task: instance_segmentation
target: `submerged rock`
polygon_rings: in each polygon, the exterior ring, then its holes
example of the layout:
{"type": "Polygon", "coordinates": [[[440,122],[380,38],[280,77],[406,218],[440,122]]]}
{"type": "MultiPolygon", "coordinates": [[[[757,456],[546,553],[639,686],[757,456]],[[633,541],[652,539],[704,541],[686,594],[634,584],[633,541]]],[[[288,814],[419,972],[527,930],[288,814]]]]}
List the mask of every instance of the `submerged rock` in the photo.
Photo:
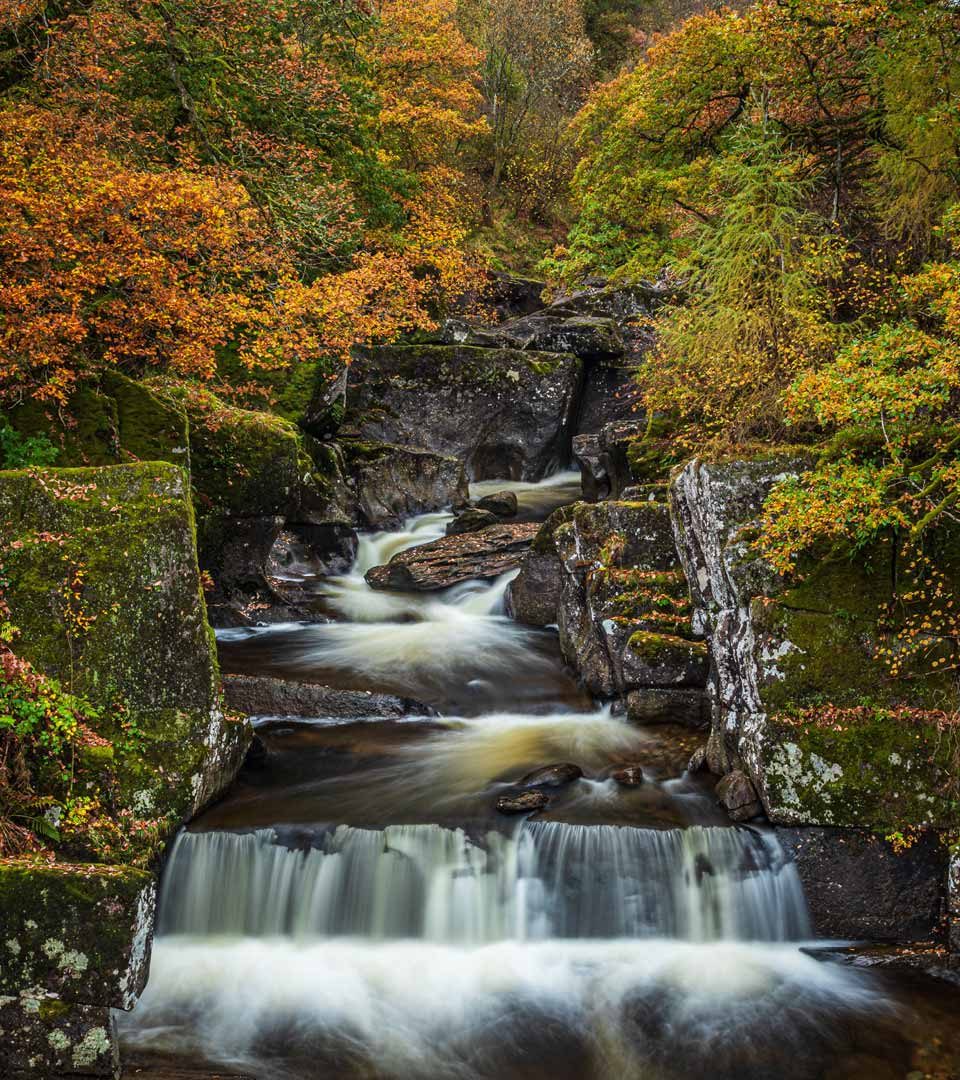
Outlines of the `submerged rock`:
{"type": "Polygon", "coordinates": [[[362,690],[345,690],[317,683],[302,682],[264,676],[234,674],[223,676],[224,697],[231,708],[251,716],[287,716],[305,718],[365,719],[372,717],[399,717],[413,713],[425,715],[430,712],[428,708],[395,696],[362,690]]]}
{"type": "Polygon", "coordinates": [[[497,811],[503,814],[510,815],[533,813],[546,808],[550,802],[549,797],[543,790],[534,789],[510,795],[503,795],[498,798],[496,804],[497,811]]]}
{"type": "Polygon", "coordinates": [[[507,518],[516,516],[519,507],[517,495],[512,491],[500,491],[483,497],[476,502],[477,509],[488,511],[502,518],[507,518]]]}
{"type": "Polygon", "coordinates": [[[426,591],[441,590],[469,580],[486,580],[498,577],[516,567],[539,529],[536,523],[493,525],[478,532],[444,537],[430,543],[398,553],[388,564],[371,569],[366,575],[367,582],[375,589],[426,591]]]}
{"type": "Polygon", "coordinates": [[[351,367],[344,432],[357,438],[426,449],[463,460],[470,479],[538,480],[567,459],[582,372],[582,361],[570,354],[447,345],[400,345],[362,351],[351,367]]]}
{"type": "Polygon", "coordinates": [[[518,781],[518,785],[524,788],[533,788],[546,787],[555,788],[564,786],[575,781],[583,776],[583,770],[577,765],[569,762],[541,767],[528,773],[518,781]]]}
{"type": "Polygon", "coordinates": [[[474,508],[468,508],[458,515],[446,528],[447,535],[459,535],[471,532],[477,532],[490,526],[499,524],[500,519],[496,514],[484,509],[474,508]]]}

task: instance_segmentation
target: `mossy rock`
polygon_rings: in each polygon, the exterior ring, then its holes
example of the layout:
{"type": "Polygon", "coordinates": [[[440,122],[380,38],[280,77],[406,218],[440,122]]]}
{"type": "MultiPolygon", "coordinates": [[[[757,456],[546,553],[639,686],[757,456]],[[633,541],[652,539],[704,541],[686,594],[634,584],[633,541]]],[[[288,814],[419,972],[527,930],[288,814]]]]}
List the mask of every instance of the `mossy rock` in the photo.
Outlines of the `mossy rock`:
{"type": "Polygon", "coordinates": [[[0,859],[0,995],[17,996],[26,986],[57,994],[58,1002],[50,1002],[47,1009],[72,1003],[108,1005],[124,1009],[130,1008],[145,984],[156,893],[153,874],[130,867],[76,864],[42,863],[28,859],[0,859]]]}
{"type": "Polygon", "coordinates": [[[709,666],[708,650],[704,641],[697,641],[671,634],[640,630],[631,635],[625,646],[622,659],[624,679],[632,687],[703,687],[706,683],[709,666]]]}
{"type": "Polygon", "coordinates": [[[785,714],[767,719],[751,740],[754,772],[768,816],[777,824],[813,824],[876,829],[887,833],[913,828],[956,829],[960,824],[960,728],[943,726],[940,715],[926,720],[923,714],[902,714],[882,707],[861,707],[845,711],[825,707],[819,718],[814,710],[792,716],[785,714]]]}
{"type": "Polygon", "coordinates": [[[123,803],[141,818],[159,818],[175,825],[217,794],[238,763],[248,738],[244,725],[226,722],[221,708],[215,647],[207,621],[196,554],[193,512],[183,469],[159,462],[90,469],[60,469],[0,473],[0,531],[11,623],[20,628],[16,651],[71,692],[86,697],[105,714],[101,734],[113,741],[123,803]]]}
{"type": "Polygon", "coordinates": [[[13,428],[24,435],[46,435],[58,449],[57,465],[61,467],[82,467],[159,460],[189,467],[188,428],[185,412],[179,404],[161,399],[145,385],[115,372],[106,372],[98,379],[79,385],[60,413],[36,401],[28,401],[6,412],[6,417],[13,428]],[[61,416],[69,418],[68,423],[62,421],[61,416]]]}

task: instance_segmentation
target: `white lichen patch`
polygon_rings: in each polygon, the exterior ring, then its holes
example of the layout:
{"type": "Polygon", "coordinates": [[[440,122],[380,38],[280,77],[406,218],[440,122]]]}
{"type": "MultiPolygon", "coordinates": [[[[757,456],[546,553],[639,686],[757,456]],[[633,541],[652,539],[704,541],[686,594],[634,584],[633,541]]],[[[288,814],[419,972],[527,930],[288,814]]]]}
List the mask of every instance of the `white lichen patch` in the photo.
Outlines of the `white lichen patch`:
{"type": "Polygon", "coordinates": [[[77,950],[68,949],[64,943],[54,938],[49,938],[42,944],[42,950],[49,959],[56,961],[58,969],[62,971],[70,977],[77,978],[89,967],[89,959],[85,954],[77,950]]]}
{"type": "Polygon", "coordinates": [[[14,956],[19,956],[22,950],[20,943],[16,939],[12,938],[6,940],[5,945],[6,949],[14,956]]]}
{"type": "Polygon", "coordinates": [[[810,753],[808,758],[797,743],[787,742],[774,748],[766,764],[766,782],[764,786],[768,792],[775,792],[778,804],[771,807],[773,813],[780,812],[780,817],[799,824],[834,824],[830,807],[833,797],[832,786],[840,782],[844,774],[841,764],[828,762],[815,753],[810,753]]]}
{"type": "Polygon", "coordinates": [[[111,1053],[111,1044],[107,1031],[102,1027],[96,1027],[90,1029],[74,1049],[72,1057],[74,1068],[81,1068],[93,1066],[99,1057],[111,1053]]]}
{"type": "Polygon", "coordinates": [[[784,640],[775,646],[770,642],[761,649],[760,656],[761,674],[763,678],[783,681],[787,675],[778,667],[779,662],[793,653],[804,653],[802,649],[789,640],[784,640]]]}
{"type": "Polygon", "coordinates": [[[48,1033],[47,1040],[49,1044],[55,1051],[62,1052],[68,1050],[71,1044],[69,1039],[61,1030],[54,1030],[48,1033]]]}

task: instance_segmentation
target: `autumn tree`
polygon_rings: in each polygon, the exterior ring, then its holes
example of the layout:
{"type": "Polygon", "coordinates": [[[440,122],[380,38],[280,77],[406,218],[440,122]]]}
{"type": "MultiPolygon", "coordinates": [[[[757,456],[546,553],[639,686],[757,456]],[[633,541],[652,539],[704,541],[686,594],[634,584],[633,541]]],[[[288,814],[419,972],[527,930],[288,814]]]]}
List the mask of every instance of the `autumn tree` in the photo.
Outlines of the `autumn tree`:
{"type": "Polygon", "coordinates": [[[482,77],[483,105],[488,128],[482,169],[485,176],[484,213],[489,222],[493,203],[511,167],[516,181],[523,183],[525,173],[557,167],[566,154],[559,140],[567,121],[582,102],[590,82],[592,67],[592,46],[586,35],[581,0],[548,0],[534,5],[515,0],[460,0],[460,22],[483,53],[482,77]]]}

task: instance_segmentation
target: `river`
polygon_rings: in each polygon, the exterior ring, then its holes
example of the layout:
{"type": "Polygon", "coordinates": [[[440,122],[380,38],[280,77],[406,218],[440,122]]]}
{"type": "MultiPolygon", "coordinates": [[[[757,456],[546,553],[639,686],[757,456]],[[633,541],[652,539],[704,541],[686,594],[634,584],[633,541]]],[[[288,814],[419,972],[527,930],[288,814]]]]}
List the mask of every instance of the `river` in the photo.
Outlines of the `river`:
{"type": "MultiPolygon", "coordinates": [[[[708,781],[684,774],[683,763],[696,740],[682,728],[639,729],[583,696],[562,665],[554,633],[520,627],[502,613],[509,577],[429,596],[373,592],[362,575],[400,550],[442,536],[451,515],[430,513],[393,532],[364,536],[349,574],[312,583],[319,607],[336,621],[220,631],[223,669],[396,694],[423,704],[401,719],[256,718],[266,758],[247,766],[227,796],[178,836],[166,866],[149,984],[134,1013],[120,1018],[125,1047],[142,1060],[205,1063],[262,1080],[684,1080],[703,1077],[719,1080],[874,1080],[910,1074],[923,1038],[932,1038],[929,1001],[874,972],[816,957],[800,881],[771,831],[731,827],[715,808],[708,781]],[[531,819],[497,813],[496,799],[532,768],[574,761],[585,775],[555,791],[549,810],[531,819]],[[645,783],[625,788],[610,776],[617,767],[641,762],[645,783]],[[920,1036],[914,1032],[919,1001],[927,1011],[920,1036]]],[[[568,473],[539,485],[484,485],[515,488],[526,520],[538,520],[577,495],[576,478],[568,473]]]]}

